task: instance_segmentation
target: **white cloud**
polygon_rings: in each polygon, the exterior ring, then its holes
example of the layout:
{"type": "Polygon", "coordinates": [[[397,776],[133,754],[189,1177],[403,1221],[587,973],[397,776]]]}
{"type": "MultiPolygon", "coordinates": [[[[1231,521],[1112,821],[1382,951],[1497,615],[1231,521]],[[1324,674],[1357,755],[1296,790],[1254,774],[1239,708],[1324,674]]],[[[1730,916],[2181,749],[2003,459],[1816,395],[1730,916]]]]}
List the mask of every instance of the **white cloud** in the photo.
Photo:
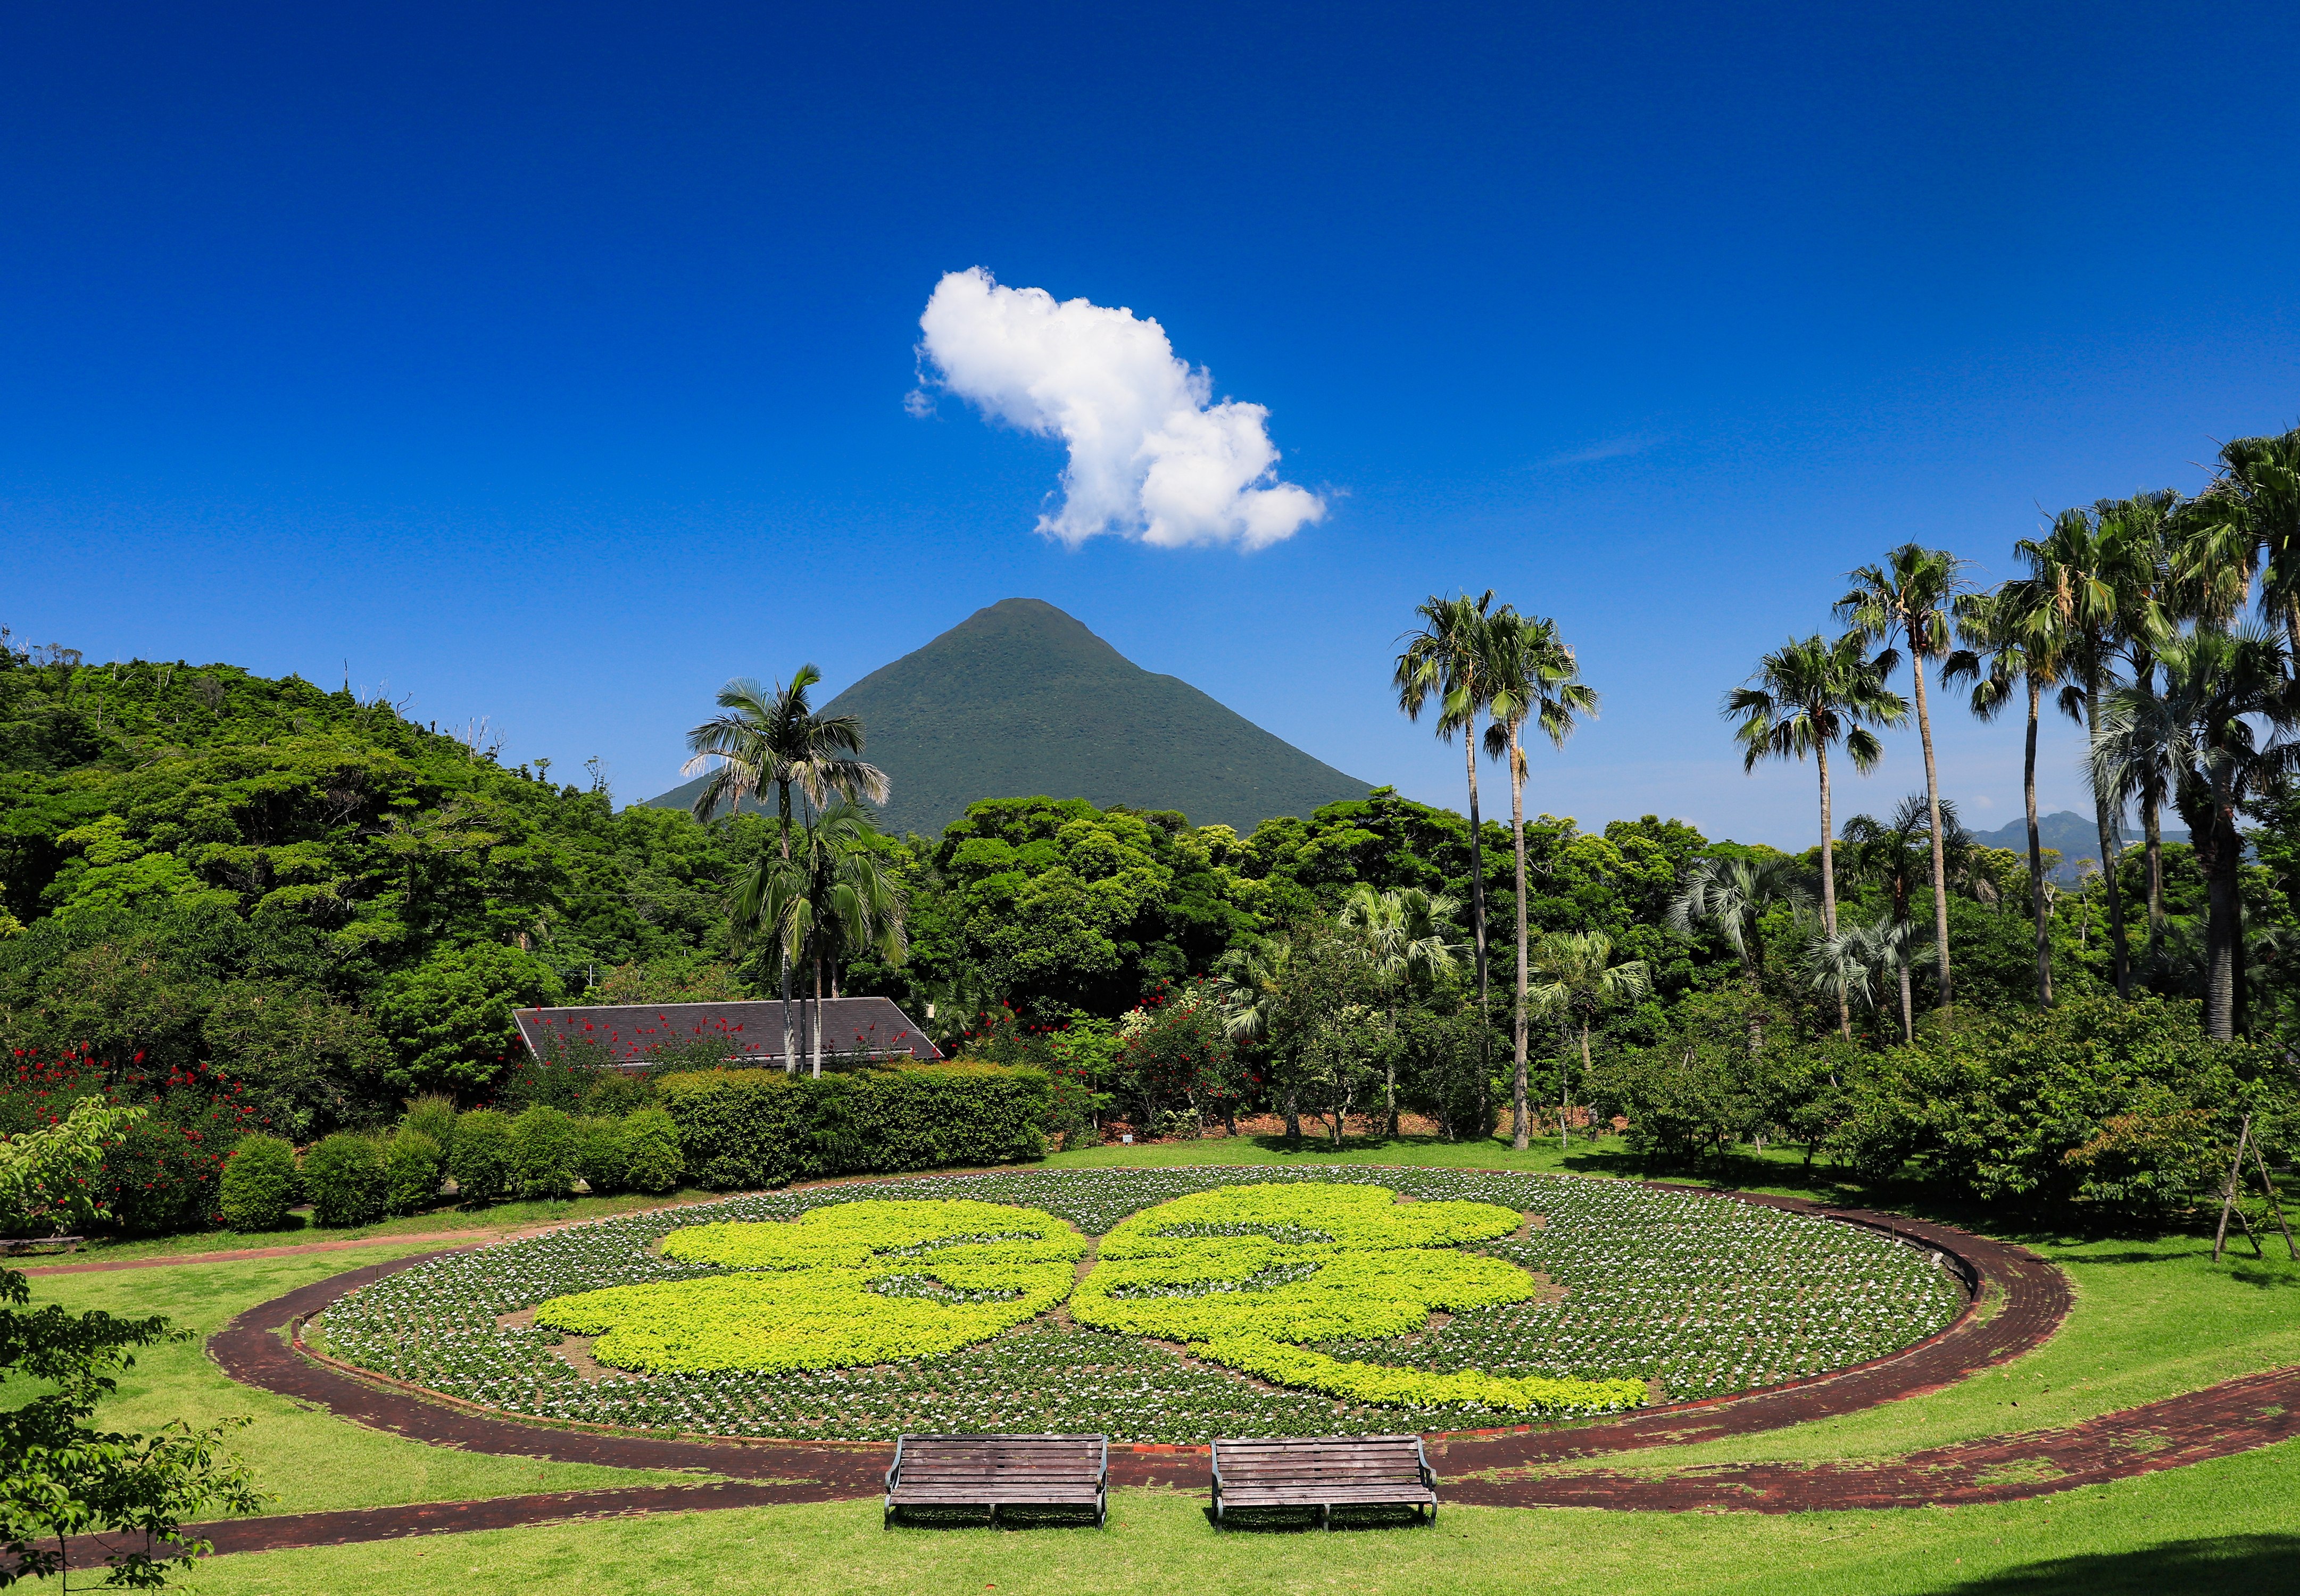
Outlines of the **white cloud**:
{"type": "MultiPolygon", "coordinates": [[[[1060,303],[1041,288],[1005,288],[979,268],[944,276],[922,313],[921,356],[938,385],[979,406],[988,417],[1028,432],[1062,438],[1070,451],[1059,511],[1040,517],[1038,530],[1074,546],[1100,533],[1118,533],[1165,547],[1233,543],[1250,551],[1285,539],[1326,514],[1322,499],[1275,476],[1279,453],[1268,436],[1266,407],[1232,400],[1212,403],[1210,374],[1179,359],[1157,321],[1079,299],[1060,303]]],[[[921,389],[904,401],[912,414],[932,413],[932,399],[921,389]]]]}

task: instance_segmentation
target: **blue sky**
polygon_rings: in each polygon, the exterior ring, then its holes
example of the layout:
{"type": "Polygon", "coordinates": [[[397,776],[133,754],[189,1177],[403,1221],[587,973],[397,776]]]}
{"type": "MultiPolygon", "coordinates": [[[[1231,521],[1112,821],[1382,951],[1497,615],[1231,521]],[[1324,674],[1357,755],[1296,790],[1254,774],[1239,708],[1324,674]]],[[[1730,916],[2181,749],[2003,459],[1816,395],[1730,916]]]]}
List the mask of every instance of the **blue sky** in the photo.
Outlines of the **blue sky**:
{"type": "MultiPolygon", "coordinates": [[[[2300,420],[2300,104],[2289,91],[2300,41],[2285,6],[1239,8],[595,6],[141,7],[15,7],[0,24],[0,624],[101,657],[184,657],[384,691],[443,724],[490,716],[512,758],[604,759],[624,799],[662,791],[720,680],[818,662],[834,690],[1002,596],[1039,596],[1335,765],[1431,801],[1458,802],[1460,759],[1396,713],[1386,686],[1395,639],[1424,594],[1467,585],[1556,618],[1605,697],[1604,718],[1537,769],[1529,804],[1585,822],[1654,810],[1744,839],[1811,840],[1811,770],[1741,775],[1715,704],[1768,646],[1824,625],[1843,572],[1909,536],[1959,550],[1997,576],[2040,511],[2154,486],[2196,486],[2218,439],[2300,420]],[[1071,547],[1033,529],[1061,500],[1062,443],[995,424],[955,392],[913,416],[921,312],[943,275],[979,266],[1004,284],[1153,317],[1219,398],[1264,405],[1282,478],[1320,496],[1325,518],[1265,548],[1153,546],[1112,534],[1071,547]]],[[[1982,827],[2018,813],[2019,736],[1940,715],[1944,787],[1982,827]]],[[[1912,737],[1838,808],[1884,807],[1922,779],[1912,737]]],[[[2079,806],[2073,739],[2055,731],[2045,764],[2046,805],[2079,806]]]]}

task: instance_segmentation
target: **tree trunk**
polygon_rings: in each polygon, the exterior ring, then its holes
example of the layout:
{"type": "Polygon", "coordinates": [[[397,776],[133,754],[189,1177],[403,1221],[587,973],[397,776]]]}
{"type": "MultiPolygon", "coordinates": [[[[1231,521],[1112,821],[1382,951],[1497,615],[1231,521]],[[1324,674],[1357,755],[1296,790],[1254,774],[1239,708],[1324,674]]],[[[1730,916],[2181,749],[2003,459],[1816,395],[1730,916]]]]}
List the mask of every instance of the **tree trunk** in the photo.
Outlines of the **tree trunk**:
{"type": "Polygon", "coordinates": [[[1480,1013],[1485,1014],[1488,1000],[1488,950],[1485,897],[1482,874],[1481,828],[1476,763],[1477,754],[1476,720],[1473,715],[1464,731],[1472,864],[1472,912],[1475,975],[1480,1013]]]}
{"type": "Polygon", "coordinates": [[[2207,968],[2204,998],[2204,1024],[2207,1035],[2224,1041],[2235,1035],[2238,942],[2241,933],[2238,892],[2241,839],[2227,810],[2216,802],[2211,823],[2212,858],[2205,861],[2208,877],[2207,968]]]}
{"type": "MultiPolygon", "coordinates": [[[[2161,820],[2162,792],[2153,777],[2145,780],[2140,795],[2141,814],[2146,855],[2148,926],[2148,957],[2153,970],[2160,956],[2164,919],[2161,820]]],[[[2143,653],[2138,684],[2143,692],[2154,694],[2154,660],[2143,653]]]]}
{"type": "Polygon", "coordinates": [[[1289,1086],[1282,1101],[1287,1133],[1289,1142],[1298,1143],[1301,1139],[1301,1131],[1298,1096],[1298,1089],[1289,1086]]]}
{"type": "Polygon", "coordinates": [[[1935,757],[1925,681],[1925,655],[1915,648],[1912,636],[1912,672],[1927,786],[1935,909],[1939,1009],[1945,1011],[1952,1007],[1951,972],[1946,869],[1935,757]]]}
{"type": "Polygon", "coordinates": [[[824,1029],[822,1002],[823,992],[822,961],[819,954],[814,961],[814,1017],[812,1060],[812,1076],[817,1079],[821,1077],[823,1054],[823,1033],[824,1029]]]}
{"type": "Polygon", "coordinates": [[[1913,1040],[1912,973],[1908,960],[1904,956],[1899,961],[1899,985],[1904,1044],[1912,1044],[1913,1040]]]}
{"type": "Polygon", "coordinates": [[[1752,945],[1758,934],[1754,913],[1750,924],[1744,935],[1744,947],[1742,952],[1743,978],[1751,998],[1752,1007],[1747,1022],[1747,1049],[1753,1058],[1761,1052],[1763,1041],[1763,1023],[1759,1004],[1762,1001],[1762,985],[1760,974],[1752,945]]]}
{"type": "MultiPolygon", "coordinates": [[[[1838,933],[1833,870],[1833,834],[1826,742],[1817,742],[1815,749],[1818,765],[1821,834],[1821,875],[1823,920],[1825,933],[1833,938],[1838,933]]],[[[1840,1036],[1850,1041],[1849,1005],[1841,989],[1838,997],[1840,1036]]]]}
{"type": "Polygon", "coordinates": [[[2042,684],[2033,673],[2028,679],[2028,714],[2024,769],[2024,802],[2027,823],[2039,1007],[2049,1008],[2053,1003],[2048,917],[2045,893],[2036,784],[2037,752],[2042,684]]]}
{"type": "MultiPolygon", "coordinates": [[[[1571,1110],[1570,1064],[1561,1064],[1561,1151],[1570,1148],[1570,1115],[1571,1110]]],[[[1585,1080],[1590,1072],[1590,1024],[1585,1018],[1580,1028],[1580,1051],[1584,1065],[1585,1080]]]]}
{"type": "MultiPolygon", "coordinates": [[[[789,959],[782,957],[779,986],[785,1048],[786,1075],[795,1074],[803,1040],[794,1035],[792,1022],[792,976],[789,959]]],[[[790,858],[791,807],[789,784],[786,781],[778,783],[781,856],[787,864],[790,858]]],[[[803,992],[800,1018],[804,1024],[803,992]]],[[[735,811],[739,817],[739,798],[735,811]]]]}
{"type": "MultiPolygon", "coordinates": [[[[2115,838],[2121,815],[2112,816],[2111,796],[2096,782],[2096,813],[2116,986],[2121,999],[2130,998],[2130,967],[2116,866],[2118,852],[2115,838]]],[[[2100,680],[2097,669],[2088,674],[2086,700],[2088,738],[2097,735],[2100,680]]]]}
{"type": "Polygon", "coordinates": [[[1529,1149],[1528,1013],[1529,972],[1526,843],[1522,810],[1522,790],[1525,768],[1516,725],[1511,727],[1509,752],[1515,867],[1515,894],[1516,976],[1513,1027],[1514,1063],[1512,1093],[1513,1149],[1521,1151],[1529,1149]]]}

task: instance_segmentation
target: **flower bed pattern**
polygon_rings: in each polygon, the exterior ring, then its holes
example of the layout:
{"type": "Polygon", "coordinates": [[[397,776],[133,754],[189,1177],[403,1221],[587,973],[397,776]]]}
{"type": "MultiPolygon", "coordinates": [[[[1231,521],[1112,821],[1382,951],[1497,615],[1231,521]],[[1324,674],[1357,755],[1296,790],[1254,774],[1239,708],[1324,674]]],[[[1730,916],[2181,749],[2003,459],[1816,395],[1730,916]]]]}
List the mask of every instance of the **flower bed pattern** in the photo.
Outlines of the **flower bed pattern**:
{"type": "MultiPolygon", "coordinates": [[[[1671,1401],[1716,1395],[1820,1372],[1882,1354],[1938,1330],[1962,1305],[1961,1290],[1928,1257],[1878,1234],[1795,1214],[1602,1180],[1388,1168],[1247,1171],[1200,1168],[1166,1170],[1030,1171],[819,1187],[611,1220],[433,1261],[391,1276],[331,1306],[321,1326],[335,1355],[460,1398],[543,1419],[729,1435],[879,1440],[909,1430],[1100,1430],[1134,1441],[1197,1442],[1219,1434],[1318,1434],[1506,1425],[1527,1415],[1467,1380],[1397,1381],[1400,1373],[1511,1381],[1657,1381],[1671,1401]],[[1537,1220],[1504,1234],[1488,1214],[1462,1253],[1379,1249],[1513,1265],[1562,1289],[1462,1308],[1447,1325],[1396,1334],[1386,1320],[1312,1344],[1286,1342],[1207,1354],[1284,1387],[1274,1389],[1129,1333],[1040,1316],[980,1343],[862,1367],[679,1372],[588,1379],[554,1352],[560,1331],[497,1322],[529,1308],[609,1288],[729,1278],[700,1234],[670,1243],[673,1233],[757,1225],[862,1203],[948,1199],[1003,1205],[1008,1237],[1014,1208],[1032,1209],[1104,1240],[1109,1269],[1152,1226],[1121,1223],[1158,1205],[1235,1182],[1317,1192],[1326,1224],[1337,1219],[1329,1188],[1384,1187],[1423,1204],[1492,1204],[1537,1220]],[[1335,1362],[1369,1367],[1389,1383],[1311,1389],[1335,1362]]],[[[1274,1249],[1338,1244],[1213,1211],[1154,1241],[1257,1239],[1274,1249]]],[[[1236,1288],[1231,1276],[1199,1281],[1195,1295],[1128,1296],[1121,1269],[1092,1295],[1104,1303],[1163,1302],[1169,1313],[1236,1288]]],[[[918,1268],[938,1309],[977,1294],[918,1268]]],[[[867,1266],[875,1280],[906,1273],[882,1261],[867,1266]]]]}

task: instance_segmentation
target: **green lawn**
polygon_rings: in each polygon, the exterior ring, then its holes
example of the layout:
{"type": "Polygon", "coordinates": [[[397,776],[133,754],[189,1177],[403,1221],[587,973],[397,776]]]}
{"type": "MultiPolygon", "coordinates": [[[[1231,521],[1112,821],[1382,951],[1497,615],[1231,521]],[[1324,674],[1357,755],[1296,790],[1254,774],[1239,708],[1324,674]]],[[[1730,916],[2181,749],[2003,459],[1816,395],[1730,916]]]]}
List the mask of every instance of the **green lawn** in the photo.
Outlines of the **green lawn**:
{"type": "MultiPolygon", "coordinates": [[[[875,1503],[833,1504],[575,1525],[219,1559],[197,1581],[210,1592],[640,1590],[1264,1592],[2141,1592],[2273,1588],[2300,1564],[2300,1535],[2279,1531],[2300,1511],[2300,1442],[2188,1468],[1999,1507],[1781,1517],[1448,1509],[1438,1533],[1392,1529],[1320,1535],[1215,1533],[1194,1493],[1124,1492],[1113,1500],[1112,1531],[879,1530],[875,1503]]],[[[2240,1256],[2212,1265],[2207,1243],[2187,1238],[2105,1242],[2021,1236],[2070,1271],[2078,1298],[2068,1325],[2050,1343],[2004,1369],[1884,1409],[1731,1441],[1584,1465],[1645,1468],[1705,1462],[1876,1456],[2007,1431],[2048,1427],[2300,1359],[2300,1265],[2240,1256]]],[[[439,1451],[344,1423],[229,1383],[192,1343],[149,1355],[105,1417],[126,1427],[246,1412],[257,1420],[239,1439],[279,1512],[512,1493],[678,1477],[439,1451]]],[[[383,1241],[371,1250],[38,1280],[38,1299],[126,1312],[163,1311],[205,1334],[244,1307],[316,1278],[413,1249],[383,1241]]],[[[1083,1151],[1048,1160],[1055,1167],[1335,1161],[1638,1174],[1617,1143],[1529,1150],[1412,1138],[1354,1142],[1341,1150],[1254,1138],[1083,1151]]],[[[1792,1155],[1745,1159],[1733,1173],[1746,1184],[1817,1193],[1792,1155]]]]}
{"type": "Polygon", "coordinates": [[[2279,1532],[2296,1501],[2300,1442],[2022,1504],[1953,1509],[1773,1517],[1446,1509],[1437,1527],[1335,1532],[1217,1532],[1196,1493],[1129,1492],[1112,1497],[1110,1529],[882,1529],[877,1501],[668,1516],[236,1557],[204,1566],[197,1584],[212,1596],[296,1596],[355,1590],[366,1596],[484,1596],[490,1592],[804,1592],[880,1596],[996,1592],[999,1596],[1162,1596],[1183,1592],[1210,1595],[1509,1596],[1521,1592],[1831,1596],[1916,1592],[1992,1592],[2010,1596],[2166,1596],[2166,1592],[2285,1590],[2300,1559],[2300,1535],[2279,1532]]]}
{"type": "Polygon", "coordinates": [[[229,1415],[248,1415],[254,1423],[236,1434],[231,1445],[255,1467],[258,1486],[274,1497],[265,1511],[279,1513],[687,1480],[699,1476],[504,1458],[435,1448],[338,1419],[285,1398],[231,1382],[204,1353],[205,1338],[246,1308],[325,1276],[424,1249],[403,1244],[272,1259],[33,1279],[34,1301],[129,1314],[162,1313],[197,1332],[197,1340],[146,1350],[121,1379],[120,1395],[102,1409],[102,1422],[123,1429],[151,1429],[175,1417],[202,1425],[229,1415]]]}

